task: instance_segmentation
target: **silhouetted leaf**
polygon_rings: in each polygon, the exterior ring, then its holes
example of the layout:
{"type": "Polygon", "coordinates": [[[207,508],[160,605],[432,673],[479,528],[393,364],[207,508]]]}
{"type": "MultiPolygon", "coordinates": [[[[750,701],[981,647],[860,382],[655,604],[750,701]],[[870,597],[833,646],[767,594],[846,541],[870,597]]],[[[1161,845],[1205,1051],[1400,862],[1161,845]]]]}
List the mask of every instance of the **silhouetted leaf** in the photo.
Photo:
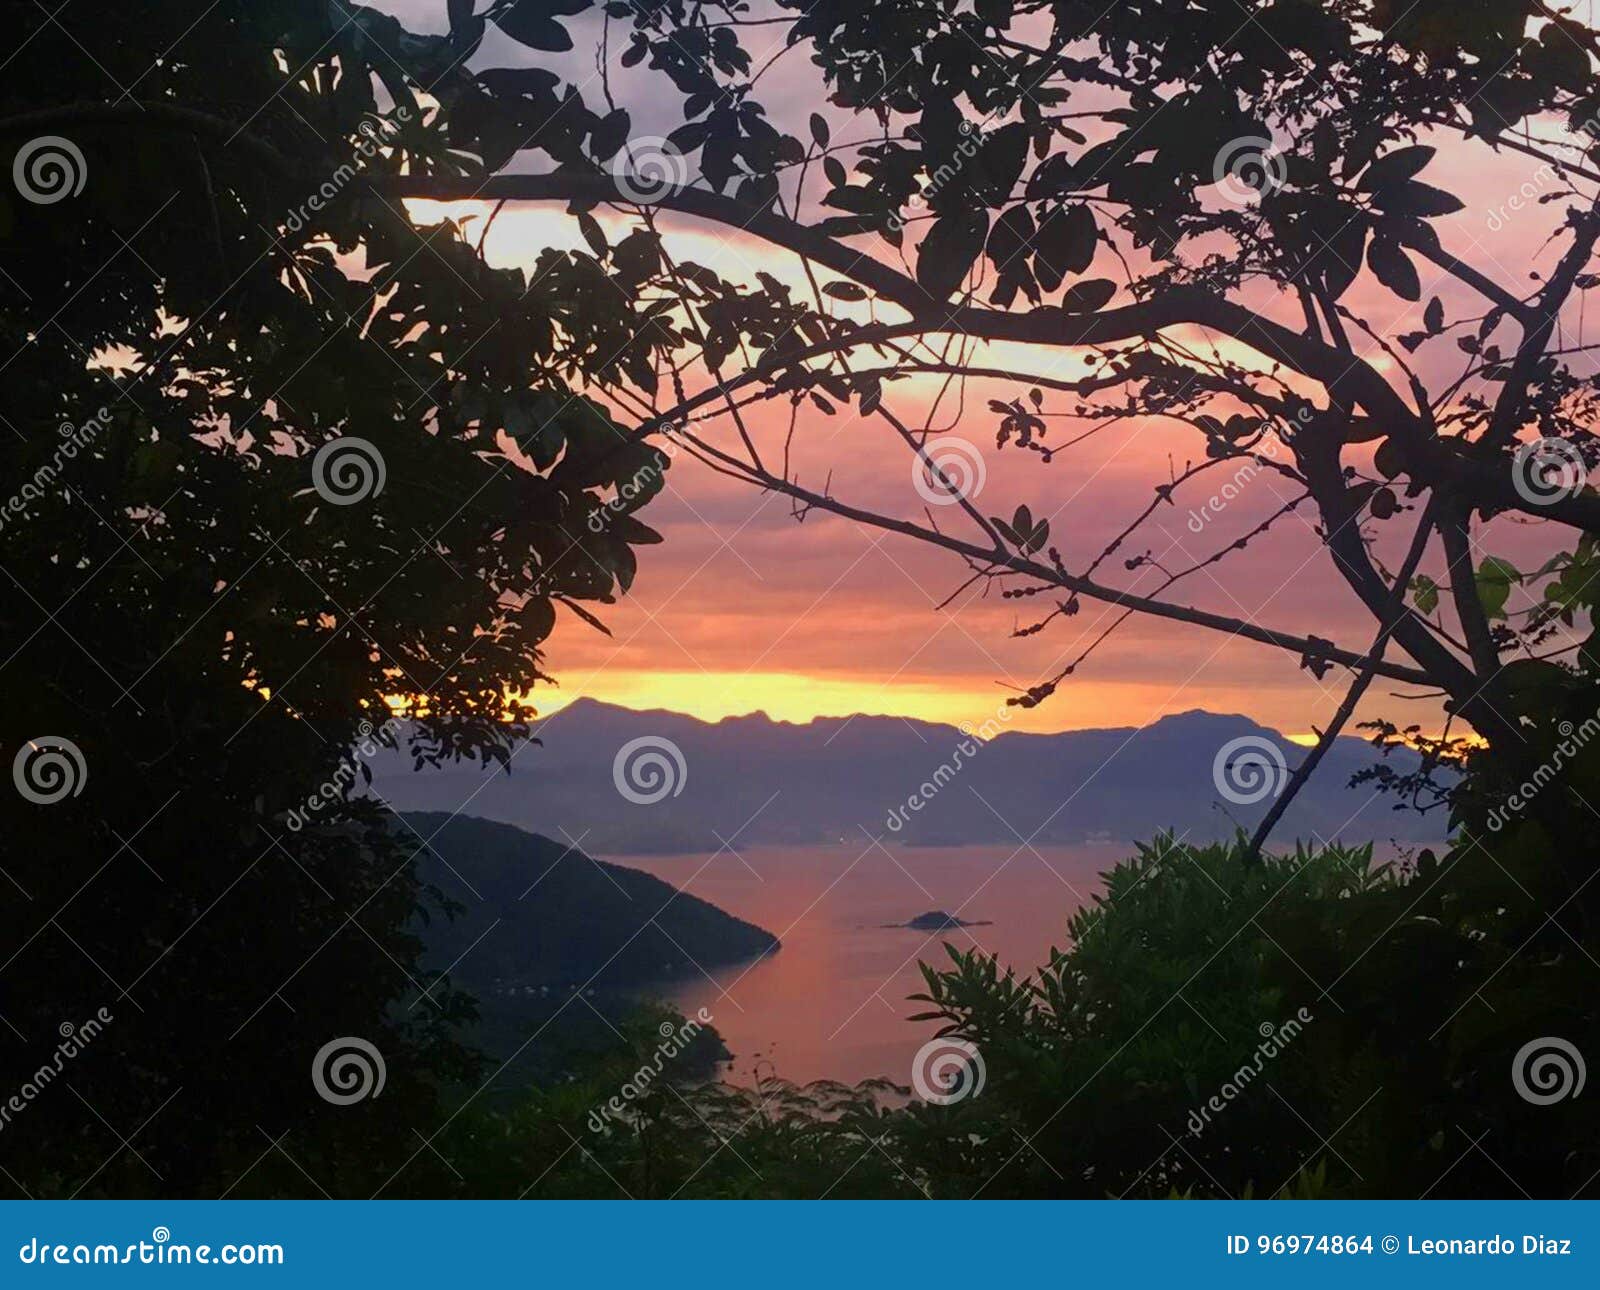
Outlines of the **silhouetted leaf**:
{"type": "Polygon", "coordinates": [[[1113,298],[1116,292],[1116,284],[1107,279],[1088,279],[1076,283],[1065,292],[1062,299],[1062,307],[1070,312],[1093,312],[1101,308],[1113,298]]]}
{"type": "Polygon", "coordinates": [[[1422,170],[1435,154],[1435,148],[1422,145],[1401,148],[1388,153],[1369,166],[1356,185],[1361,191],[1370,192],[1405,183],[1422,170]]]}
{"type": "Polygon", "coordinates": [[[1378,190],[1373,196],[1374,203],[1388,213],[1425,218],[1449,214],[1462,210],[1465,204],[1452,194],[1419,182],[1412,181],[1398,186],[1378,190]]]}
{"type": "Polygon", "coordinates": [[[572,39],[564,27],[547,15],[556,7],[544,0],[517,0],[511,6],[494,13],[494,21],[508,35],[522,44],[534,49],[550,52],[562,52],[573,48],[572,39]]]}
{"type": "Polygon", "coordinates": [[[1038,228],[1034,243],[1036,265],[1040,262],[1047,266],[1057,284],[1069,274],[1081,273],[1088,268],[1094,257],[1097,240],[1097,227],[1092,211],[1086,206],[1081,204],[1056,208],[1043,218],[1038,228]]]}
{"type": "Polygon", "coordinates": [[[918,249],[916,268],[917,282],[932,296],[943,301],[959,287],[983,248],[988,228],[988,213],[981,210],[969,210],[943,216],[933,223],[918,249]]]}
{"type": "Polygon", "coordinates": [[[1368,250],[1368,262],[1379,281],[1402,298],[1415,301],[1420,297],[1420,282],[1415,268],[1406,254],[1397,243],[1380,236],[1374,238],[1368,250]]]}

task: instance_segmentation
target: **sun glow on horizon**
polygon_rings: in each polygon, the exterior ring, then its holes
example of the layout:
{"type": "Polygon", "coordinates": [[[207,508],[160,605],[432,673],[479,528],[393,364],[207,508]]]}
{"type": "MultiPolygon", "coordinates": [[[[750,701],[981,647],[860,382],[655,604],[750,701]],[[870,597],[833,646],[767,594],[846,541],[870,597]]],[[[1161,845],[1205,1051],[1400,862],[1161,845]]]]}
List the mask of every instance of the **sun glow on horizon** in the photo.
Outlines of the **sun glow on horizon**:
{"type": "Polygon", "coordinates": [[[773,720],[804,724],[818,717],[845,717],[855,715],[903,716],[912,719],[953,724],[990,717],[1003,705],[1008,692],[994,686],[992,699],[981,698],[965,687],[918,680],[884,683],[865,678],[778,672],[687,672],[611,670],[568,688],[541,689],[530,697],[541,716],[551,715],[584,697],[636,710],[665,709],[713,722],[726,718],[764,713],[773,720]]]}

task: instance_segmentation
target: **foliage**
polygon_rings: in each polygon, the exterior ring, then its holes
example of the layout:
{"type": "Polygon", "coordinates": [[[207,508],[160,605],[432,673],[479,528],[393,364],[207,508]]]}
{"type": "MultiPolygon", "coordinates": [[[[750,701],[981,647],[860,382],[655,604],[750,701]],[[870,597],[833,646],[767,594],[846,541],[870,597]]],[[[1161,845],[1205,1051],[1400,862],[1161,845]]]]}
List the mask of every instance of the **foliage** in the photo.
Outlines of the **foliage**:
{"type": "Polygon", "coordinates": [[[1300,949],[1300,938],[1280,944],[1286,927],[1321,928],[1344,907],[1378,898],[1400,884],[1391,866],[1371,866],[1370,850],[1331,848],[1254,862],[1242,842],[1198,848],[1163,837],[1105,875],[1105,893],[1071,918],[1068,944],[1034,975],[1022,980],[975,952],[949,951],[954,964],[942,971],[926,965],[928,1015],[945,1021],[945,1031],[977,1046],[988,1071],[983,1093],[956,1108],[957,1125],[981,1142],[963,1163],[964,1185],[984,1186],[986,1195],[1162,1196],[1173,1190],[1192,1195],[1276,1194],[1322,1153],[1288,1108],[1306,1108],[1329,1064],[1328,1016],[1337,1010],[1312,978],[1275,971],[1300,949]],[[1231,1081],[1242,1091],[1213,1114],[1205,1104],[1231,1081]],[[1257,1053],[1276,1033],[1280,1051],[1255,1070],[1257,1053]]]}
{"type": "Polygon", "coordinates": [[[1581,1097],[1536,1107],[1519,1096],[1511,1076],[1517,1051],[1530,1039],[1555,1034],[1583,1043],[1598,1023],[1579,921],[1545,915],[1556,889],[1541,828],[1530,822],[1490,853],[1468,836],[1439,861],[1428,850],[1402,866],[1372,865],[1369,850],[1322,849],[1254,862],[1246,845],[1187,848],[1165,838],[1107,874],[1105,895],[1072,919],[1070,946],[1026,982],[967,952],[944,972],[925,967],[933,1012],[984,1055],[989,1080],[983,1094],[950,1110],[951,1127],[983,1143],[948,1195],[984,1184],[986,1195],[1416,1197],[1527,1194],[1566,1198],[1592,1187],[1600,1153],[1600,1119],[1581,1097]],[[1218,1111],[1196,1116],[1231,1083],[1218,1111]],[[1310,1015],[1296,1034],[1284,1024],[1310,1015]]]}
{"type": "MultiPolygon", "coordinates": [[[[487,266],[449,222],[416,225],[375,196],[309,208],[318,185],[343,183],[339,167],[393,174],[403,153],[383,141],[411,131],[401,103],[376,104],[391,22],[350,25],[319,4],[275,3],[98,7],[58,15],[6,4],[8,27],[25,47],[0,90],[8,153],[49,129],[81,139],[86,183],[69,201],[35,204],[8,187],[0,214],[0,348],[5,362],[0,622],[7,696],[0,746],[17,767],[68,739],[82,757],[76,795],[37,805],[6,784],[1,1071],[7,1096],[51,1055],[61,1033],[105,1008],[115,1019],[4,1132],[10,1184],[37,1193],[222,1192],[291,1129],[374,1160],[395,1147],[395,1124],[427,1121],[440,1083],[464,1079],[474,1064],[454,1034],[471,1004],[420,969],[414,911],[445,915],[411,864],[426,841],[395,829],[379,805],[345,798],[364,772],[363,741],[395,742],[384,699],[403,695],[417,721],[403,735],[418,762],[465,757],[504,762],[514,733],[506,688],[533,684],[558,606],[609,601],[632,581],[635,545],[655,536],[630,514],[661,489],[664,455],[628,442],[605,410],[529,362],[552,323],[527,310],[528,280],[487,266]],[[374,1043],[388,1064],[383,1099],[344,1109],[317,1097],[311,1059],[327,1041],[350,1034],[374,1043]],[[373,448],[362,497],[342,496],[317,453],[356,437],[373,448]],[[118,117],[115,80],[151,104],[131,131],[118,117]],[[606,497],[638,472],[639,483],[622,504],[606,497]],[[301,828],[287,812],[322,794],[301,828]]],[[[532,296],[554,310],[583,285],[555,273],[532,296]]]]}

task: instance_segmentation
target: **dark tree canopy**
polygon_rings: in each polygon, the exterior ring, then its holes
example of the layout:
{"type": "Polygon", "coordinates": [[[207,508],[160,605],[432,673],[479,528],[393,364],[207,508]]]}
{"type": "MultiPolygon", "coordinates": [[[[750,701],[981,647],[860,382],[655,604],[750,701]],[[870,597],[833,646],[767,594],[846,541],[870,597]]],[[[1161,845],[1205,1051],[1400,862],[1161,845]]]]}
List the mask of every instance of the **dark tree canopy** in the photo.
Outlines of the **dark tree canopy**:
{"type": "MultiPolygon", "coordinates": [[[[106,1008],[113,1018],[72,1081],[93,1114],[57,1087],[58,1104],[6,1126],[7,1165],[36,1189],[114,1193],[227,1185],[290,1126],[315,1124],[404,1157],[411,1150],[360,1108],[338,1119],[309,1082],[313,1053],[334,1037],[360,1035],[387,1056],[389,1109],[419,1107],[470,1063],[451,1030],[469,1012],[463,999],[419,969],[418,908],[442,917],[440,894],[422,891],[410,862],[427,840],[393,825],[376,803],[346,801],[377,744],[405,740],[420,762],[463,756],[505,762],[517,730],[516,692],[542,676],[540,648],[561,610],[612,599],[634,575],[632,545],[655,537],[630,514],[661,487],[666,458],[647,445],[628,445],[603,407],[532,369],[551,327],[520,308],[526,283],[487,267],[449,226],[413,228],[392,200],[369,192],[294,230],[319,188],[302,182],[304,159],[370,143],[375,98],[349,78],[318,107],[285,80],[274,50],[327,86],[358,33],[332,44],[324,5],[236,4],[184,6],[87,6],[56,21],[24,4],[5,7],[26,52],[8,64],[2,112],[17,178],[0,200],[0,346],[5,494],[0,540],[5,739],[5,925],[0,991],[8,1088],[20,1087],[64,1031],[106,1008]],[[50,201],[54,163],[81,168],[82,192],[50,201]],[[387,723],[387,697],[404,696],[416,721],[398,730],[387,723]]],[[[577,307],[587,288],[577,272],[546,282],[551,310],[577,307]]],[[[393,170],[398,154],[370,145],[366,164],[393,170]]]]}
{"type": "MultiPolygon", "coordinates": [[[[309,1056],[331,1035],[364,1034],[390,1054],[394,1095],[422,1103],[470,1061],[446,1034],[466,1005],[442,990],[420,1009],[414,851],[375,805],[342,800],[310,828],[287,830],[284,817],[404,695],[418,759],[508,757],[518,690],[544,677],[541,647],[563,611],[595,624],[657,535],[635,515],[689,459],[792,501],[943,548],[1049,623],[1092,600],[1254,640],[1315,671],[1352,674],[1331,739],[1375,677],[1433,689],[1495,755],[1457,806],[1477,818],[1597,710],[1591,616],[1600,564],[1593,369],[1578,322],[1600,232],[1596,31],[1538,0],[777,1],[474,0],[372,7],[331,0],[179,0],[158,5],[4,3],[15,45],[0,93],[12,184],[0,197],[0,448],[7,485],[0,542],[7,757],[72,748],[83,764],[71,808],[5,795],[7,920],[0,1006],[19,1074],[59,1023],[108,1007],[110,1062],[84,1070],[91,1115],[68,1153],[37,1118],[4,1129],[54,1189],[138,1187],[243,1171],[277,1134],[327,1113],[304,1087],[309,1056]],[[996,452],[1065,460],[1074,436],[1141,419],[1189,428],[1194,454],[1102,550],[1053,532],[1045,484],[1020,506],[975,499],[896,394],[917,373],[980,386],[996,452]],[[1327,553],[1320,577],[1367,609],[1369,635],[1337,642],[1195,607],[1173,586],[1259,541],[1304,501],[1327,553]],[[1448,236],[1446,156],[1516,156],[1541,169],[1548,240],[1521,277],[1448,236]],[[1153,575],[1139,531],[1156,511],[1246,463],[1287,480],[1297,501],[1244,538],[1153,575]],[[894,513],[854,502],[848,471],[801,473],[790,453],[822,419],[857,418],[901,440],[921,482],[894,513]],[[588,249],[543,248],[525,270],[492,267],[481,248],[504,202],[563,204],[588,249]],[[685,218],[758,239],[801,262],[808,289],[675,255],[670,228],[685,218]],[[1539,520],[1537,560],[1496,553],[1507,523],[1539,520]],[[1078,354],[1089,374],[1062,378],[1014,356],[1078,354]],[[230,1125],[199,1153],[168,1117],[230,1125]],[[427,222],[428,198],[476,202],[476,214],[427,222]],[[120,1152],[104,1125],[138,1137],[147,1160],[120,1152]],[[621,238],[593,215],[605,204],[632,222],[621,238]],[[227,974],[250,961],[248,993],[227,974]]],[[[1582,832],[1562,820],[1529,825],[1495,860],[1522,895],[1489,874],[1463,903],[1439,908],[1421,968],[1562,947],[1540,912],[1559,896],[1593,926],[1592,864],[1560,849],[1582,832]]],[[[410,1151],[358,1114],[337,1127],[401,1164],[410,1151]]],[[[1084,661],[1081,656],[1018,699],[1041,703],[1084,661]]],[[[1543,979],[1523,959],[1501,979],[1535,991],[1543,979]]],[[[1564,773],[1600,786],[1590,747],[1564,773]]]]}

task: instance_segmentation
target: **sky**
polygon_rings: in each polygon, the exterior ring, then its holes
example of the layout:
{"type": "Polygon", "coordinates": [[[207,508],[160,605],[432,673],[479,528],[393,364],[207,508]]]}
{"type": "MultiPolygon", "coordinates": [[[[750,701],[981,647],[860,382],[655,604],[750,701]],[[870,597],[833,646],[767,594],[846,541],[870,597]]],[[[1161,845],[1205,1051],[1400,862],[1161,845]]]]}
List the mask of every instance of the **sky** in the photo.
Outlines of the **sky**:
{"type": "MultiPolygon", "coordinates": [[[[862,712],[981,724],[1011,695],[1052,675],[1114,621],[1118,611],[1091,601],[1036,636],[1013,636],[1047,600],[1007,601],[980,584],[961,590],[967,570],[950,554],[819,512],[797,521],[786,498],[755,492],[680,455],[669,472],[667,490],[641,515],[666,541],[643,549],[632,594],[602,611],[609,638],[564,612],[545,652],[559,688],[535,694],[541,713],[584,695],[637,708],[666,708],[710,719],[762,710],[785,721],[862,712]]],[[[1318,681],[1290,653],[1202,629],[1135,615],[1042,705],[1014,716],[1013,728],[1046,731],[1137,725],[1192,708],[1241,713],[1297,737],[1328,721],[1349,677],[1337,669],[1318,681]]],[[[1153,490],[1203,451],[1193,430],[1154,422],[1119,424],[1045,466],[1031,454],[996,450],[988,396],[1017,397],[1019,389],[973,381],[961,407],[930,377],[891,386],[885,401],[904,421],[965,441],[984,478],[974,503],[987,514],[1008,515],[1021,502],[1049,520],[1068,568],[1079,570],[1151,499],[1153,490]]],[[[1373,630],[1370,618],[1327,563],[1307,504],[1242,554],[1179,585],[1184,603],[1365,650],[1373,630]]],[[[1521,294],[1532,266],[1550,259],[1546,238],[1556,211],[1530,200],[1553,184],[1532,159],[1438,138],[1442,151],[1421,178],[1464,197],[1466,210],[1433,222],[1447,247],[1521,294]]],[[[883,421],[806,411],[799,420],[795,461],[801,482],[887,513],[923,518],[907,450],[883,421]]],[[[1148,552],[1165,567],[1182,568],[1250,529],[1292,497],[1288,480],[1257,472],[1208,507],[1232,467],[1160,512],[1101,572],[1105,580],[1136,591],[1153,587],[1155,570],[1123,571],[1120,556],[1148,552]]],[[[751,238],[676,215],[661,216],[671,252],[745,281],[759,269],[804,290],[798,261],[751,238]]],[[[507,206],[494,223],[485,254],[495,264],[528,266],[545,246],[581,247],[577,228],[557,207],[507,206]]],[[[1429,296],[1440,296],[1449,319],[1482,312],[1478,299],[1421,265],[1423,301],[1412,305],[1363,279],[1345,300],[1387,337],[1418,328],[1429,296]]],[[[779,124],[803,135],[803,116],[822,100],[809,65],[797,56],[763,82],[763,100],[779,124]]],[[[521,49],[492,29],[476,62],[489,67],[543,61],[580,84],[593,79],[592,45],[573,24],[578,49],[555,60],[521,49]]],[[[1357,713],[1438,728],[1435,703],[1380,681],[1357,713]]],[[[997,346],[974,352],[974,362],[1004,362],[1057,376],[1082,373],[1081,354],[997,346]]],[[[1548,530],[1498,521],[1491,536],[1497,555],[1551,549],[1548,530]]],[[[396,0],[387,7],[421,30],[442,26],[443,0],[396,0]]],[[[781,443],[788,408],[768,405],[750,415],[758,444],[781,443]]],[[[1397,523],[1377,546],[1394,564],[1410,528],[1397,523]]],[[[650,108],[613,82],[640,135],[650,108]]],[[[483,208],[459,203],[448,210],[479,237],[483,208]]],[[[632,226],[624,215],[596,213],[614,242],[632,226]]],[[[835,113],[835,139],[858,138],[864,129],[835,113]]],[[[1373,347],[1368,360],[1394,380],[1396,366],[1373,347]]],[[[1455,370],[1447,356],[1428,358],[1435,379],[1455,370]]],[[[1064,418],[1052,423],[1052,441],[1073,431],[1064,418]]],[[[1259,307],[1282,315],[1285,302],[1266,298],[1259,307]]],[[[1184,339],[1201,346],[1213,341],[1192,329],[1184,339]]],[[[959,522],[953,508],[938,515],[941,525],[959,522]]],[[[866,318],[867,304],[837,306],[866,318]]],[[[418,202],[419,218],[441,213],[418,202]]],[[[511,168],[537,169],[531,156],[511,168]]]]}

